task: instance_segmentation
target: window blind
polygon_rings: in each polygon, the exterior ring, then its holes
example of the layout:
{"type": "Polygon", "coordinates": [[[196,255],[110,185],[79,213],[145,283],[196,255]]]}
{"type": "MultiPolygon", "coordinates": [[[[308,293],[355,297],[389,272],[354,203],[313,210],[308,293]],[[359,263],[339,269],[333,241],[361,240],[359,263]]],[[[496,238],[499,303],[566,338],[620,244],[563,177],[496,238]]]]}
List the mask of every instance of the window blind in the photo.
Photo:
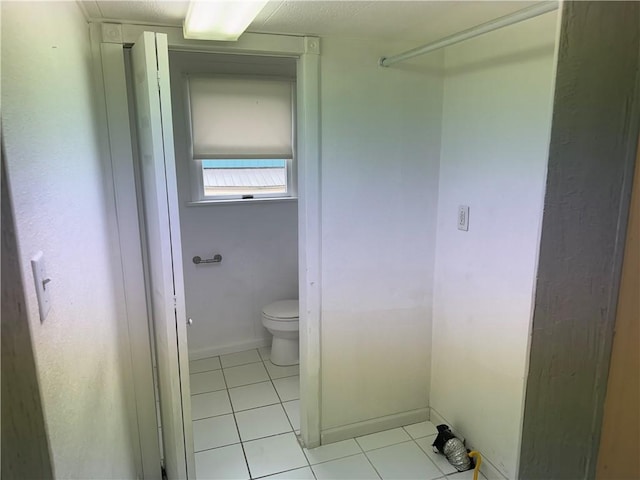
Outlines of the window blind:
{"type": "Polygon", "coordinates": [[[189,92],[191,113],[193,154],[195,159],[272,158],[289,159],[293,156],[292,137],[292,81],[275,79],[239,78],[194,76],[189,78],[189,92]]]}

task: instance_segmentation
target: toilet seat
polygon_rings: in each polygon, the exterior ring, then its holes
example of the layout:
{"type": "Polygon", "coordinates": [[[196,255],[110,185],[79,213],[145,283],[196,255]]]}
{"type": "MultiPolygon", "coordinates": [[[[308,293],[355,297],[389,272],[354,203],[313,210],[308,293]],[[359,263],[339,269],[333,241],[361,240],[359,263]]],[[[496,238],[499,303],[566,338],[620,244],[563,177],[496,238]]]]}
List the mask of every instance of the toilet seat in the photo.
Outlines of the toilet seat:
{"type": "Polygon", "coordinates": [[[265,307],[262,312],[265,318],[273,321],[284,322],[293,322],[299,320],[299,304],[298,300],[284,300],[271,303],[265,307]]]}

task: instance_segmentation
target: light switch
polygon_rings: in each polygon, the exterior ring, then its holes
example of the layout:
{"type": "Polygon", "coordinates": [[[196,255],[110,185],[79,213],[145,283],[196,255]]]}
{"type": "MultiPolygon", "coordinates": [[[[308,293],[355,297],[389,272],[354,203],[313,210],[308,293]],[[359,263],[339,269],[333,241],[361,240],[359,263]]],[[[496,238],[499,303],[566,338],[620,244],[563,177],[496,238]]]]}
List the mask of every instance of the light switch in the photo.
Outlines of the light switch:
{"type": "Polygon", "coordinates": [[[51,307],[50,295],[51,283],[51,279],[46,274],[44,262],[44,257],[42,252],[39,252],[32,258],[31,262],[37,297],[38,301],[40,317],[41,322],[43,323],[51,307]]]}
{"type": "Polygon", "coordinates": [[[464,231],[468,231],[469,227],[469,206],[464,205],[460,205],[458,211],[458,229],[464,231]]]}

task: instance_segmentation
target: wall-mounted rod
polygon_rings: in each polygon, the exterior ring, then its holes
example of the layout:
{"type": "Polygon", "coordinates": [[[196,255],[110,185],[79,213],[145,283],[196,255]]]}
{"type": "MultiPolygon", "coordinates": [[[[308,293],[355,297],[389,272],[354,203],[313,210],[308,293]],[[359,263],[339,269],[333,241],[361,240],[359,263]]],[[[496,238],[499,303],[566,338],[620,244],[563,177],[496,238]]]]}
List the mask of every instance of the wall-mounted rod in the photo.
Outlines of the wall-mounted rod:
{"type": "Polygon", "coordinates": [[[403,53],[387,57],[381,57],[379,60],[379,66],[388,67],[396,63],[446,47],[483,34],[532,18],[557,9],[559,5],[559,1],[546,1],[488,22],[461,32],[451,35],[442,39],[420,47],[415,48],[403,53]]]}
{"type": "Polygon", "coordinates": [[[222,255],[220,254],[216,254],[212,257],[214,258],[203,259],[199,256],[194,256],[192,260],[194,264],[198,265],[203,264],[221,263],[222,261],[222,255]]]}

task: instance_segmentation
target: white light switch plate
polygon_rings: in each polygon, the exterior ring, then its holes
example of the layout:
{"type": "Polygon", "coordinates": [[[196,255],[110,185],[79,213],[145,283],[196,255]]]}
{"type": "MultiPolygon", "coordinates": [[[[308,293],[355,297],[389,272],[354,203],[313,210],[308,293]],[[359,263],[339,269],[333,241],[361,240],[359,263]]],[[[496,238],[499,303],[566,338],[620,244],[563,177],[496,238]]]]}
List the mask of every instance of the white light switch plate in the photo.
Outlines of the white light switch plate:
{"type": "Polygon", "coordinates": [[[41,322],[43,323],[51,307],[50,295],[51,283],[51,279],[47,277],[44,262],[43,252],[39,252],[32,258],[31,262],[37,297],[38,301],[40,317],[41,322]]]}
{"type": "Polygon", "coordinates": [[[464,205],[460,205],[458,211],[458,229],[464,231],[468,231],[469,227],[469,206],[464,205]]]}

